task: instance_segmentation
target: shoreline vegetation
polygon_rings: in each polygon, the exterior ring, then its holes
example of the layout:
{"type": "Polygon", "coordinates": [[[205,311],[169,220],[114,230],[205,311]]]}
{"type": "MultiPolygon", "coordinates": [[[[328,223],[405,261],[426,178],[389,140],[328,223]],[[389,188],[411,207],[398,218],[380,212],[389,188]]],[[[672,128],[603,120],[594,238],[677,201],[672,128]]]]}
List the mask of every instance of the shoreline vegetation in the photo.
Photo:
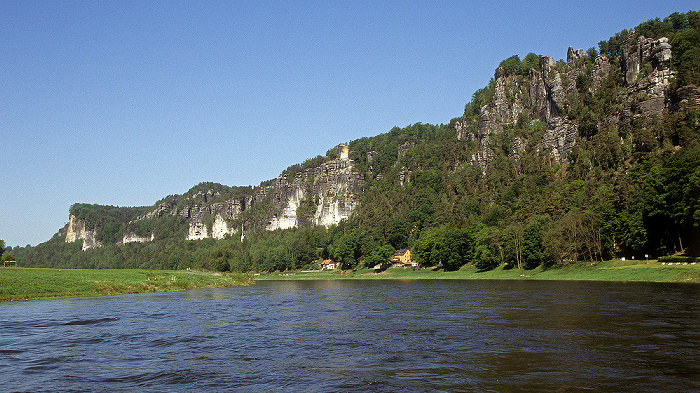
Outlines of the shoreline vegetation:
{"type": "Polygon", "coordinates": [[[101,296],[153,292],[164,292],[183,291],[192,289],[239,286],[251,284],[252,280],[250,275],[237,273],[225,273],[184,270],[173,271],[161,270],[126,269],[62,269],[9,267],[0,269],[0,301],[9,301],[77,297],[101,296]]]}
{"type": "Polygon", "coordinates": [[[240,286],[250,284],[257,280],[323,280],[346,279],[452,279],[473,280],[480,279],[503,280],[560,280],[638,282],[700,283],[700,263],[667,263],[654,260],[644,261],[614,261],[588,262],[549,268],[540,267],[529,270],[501,266],[490,271],[479,271],[474,265],[467,265],[455,271],[445,271],[441,269],[417,269],[391,268],[379,273],[370,269],[346,270],[311,270],[250,274],[226,273],[186,270],[173,271],[133,269],[64,269],[12,267],[0,268],[0,301],[8,301],[129,294],[136,293],[181,291],[193,289],[240,286]]]}
{"type": "Polygon", "coordinates": [[[505,264],[489,271],[480,271],[473,265],[466,265],[455,271],[449,271],[428,268],[415,270],[408,268],[390,268],[378,274],[370,269],[359,269],[355,271],[324,270],[288,272],[262,273],[253,275],[255,280],[354,279],[457,279],[470,280],[483,279],[504,280],[508,279],[517,280],[544,280],[617,281],[693,283],[700,283],[700,263],[668,263],[655,260],[625,261],[617,260],[598,262],[585,262],[548,268],[541,266],[534,269],[526,269],[508,268],[505,264]]]}

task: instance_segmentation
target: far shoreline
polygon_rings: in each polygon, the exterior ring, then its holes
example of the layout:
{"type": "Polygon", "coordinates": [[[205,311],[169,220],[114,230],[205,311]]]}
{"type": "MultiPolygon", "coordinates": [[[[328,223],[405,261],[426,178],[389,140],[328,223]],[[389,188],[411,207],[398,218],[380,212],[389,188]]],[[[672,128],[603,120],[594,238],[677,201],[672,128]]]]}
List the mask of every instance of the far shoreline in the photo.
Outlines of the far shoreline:
{"type": "Polygon", "coordinates": [[[327,279],[335,280],[352,279],[450,279],[477,280],[560,280],[630,282],[700,283],[700,264],[686,263],[663,263],[655,260],[643,261],[633,261],[614,260],[599,262],[581,262],[574,264],[545,268],[541,266],[533,269],[520,269],[503,265],[489,271],[479,271],[474,265],[466,265],[455,271],[445,271],[441,269],[425,268],[416,269],[404,268],[390,268],[382,272],[376,272],[371,269],[342,270],[307,270],[265,273],[258,273],[253,276],[255,281],[278,280],[304,280],[327,279]]]}
{"type": "Polygon", "coordinates": [[[540,280],[667,283],[700,284],[700,264],[688,263],[665,263],[654,260],[644,261],[614,261],[586,262],[548,268],[539,267],[529,270],[513,268],[504,265],[488,271],[480,271],[472,265],[466,265],[456,271],[428,268],[413,269],[407,268],[390,268],[382,272],[376,272],[372,269],[342,270],[305,270],[259,273],[226,273],[185,270],[172,271],[135,269],[62,269],[14,267],[0,268],[0,302],[47,299],[117,295],[141,293],[184,291],[195,289],[230,287],[249,285],[259,281],[282,280],[507,280],[540,280]]]}

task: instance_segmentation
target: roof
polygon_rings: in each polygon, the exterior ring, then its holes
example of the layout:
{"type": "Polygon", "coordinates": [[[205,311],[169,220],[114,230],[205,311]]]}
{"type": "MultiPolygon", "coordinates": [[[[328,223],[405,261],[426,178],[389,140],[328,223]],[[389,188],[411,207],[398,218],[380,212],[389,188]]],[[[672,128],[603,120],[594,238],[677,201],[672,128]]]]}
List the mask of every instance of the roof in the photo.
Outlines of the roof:
{"type": "Polygon", "coordinates": [[[330,259],[327,259],[325,260],[321,263],[322,265],[327,264],[332,264],[336,263],[334,261],[330,259]]]}
{"type": "Polygon", "coordinates": [[[395,252],[394,255],[395,256],[407,254],[405,253],[409,251],[409,250],[405,248],[404,249],[400,249],[395,252]]]}

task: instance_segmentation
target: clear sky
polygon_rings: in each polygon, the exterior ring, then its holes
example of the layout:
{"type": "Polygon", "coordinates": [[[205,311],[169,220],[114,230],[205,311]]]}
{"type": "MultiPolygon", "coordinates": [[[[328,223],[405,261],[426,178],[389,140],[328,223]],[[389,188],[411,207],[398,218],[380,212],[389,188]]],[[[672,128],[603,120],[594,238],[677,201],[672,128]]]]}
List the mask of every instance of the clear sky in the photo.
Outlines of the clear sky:
{"type": "Polygon", "coordinates": [[[325,152],[337,144],[419,122],[439,124],[461,115],[473,92],[487,84],[500,61],[516,53],[522,58],[529,52],[565,60],[568,46],[586,49],[624,29],[629,29],[648,19],[699,8],[697,1],[435,1],[64,1],[0,0],[0,238],[12,246],[43,243],[68,221],[68,210],[73,202],[142,207],[170,194],[180,194],[204,180],[230,185],[254,185],[277,176],[286,167],[325,152]]]}

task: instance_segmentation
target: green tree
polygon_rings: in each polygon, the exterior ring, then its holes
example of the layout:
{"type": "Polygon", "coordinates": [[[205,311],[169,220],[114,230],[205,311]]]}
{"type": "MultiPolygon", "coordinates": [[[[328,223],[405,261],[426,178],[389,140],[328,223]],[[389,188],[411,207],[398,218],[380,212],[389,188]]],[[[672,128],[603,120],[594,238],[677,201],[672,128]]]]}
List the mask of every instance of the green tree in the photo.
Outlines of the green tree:
{"type": "Polygon", "coordinates": [[[506,227],[503,232],[503,235],[508,245],[517,268],[522,269],[523,265],[523,244],[524,228],[520,222],[513,222],[506,227]]]}
{"type": "MultiPolygon", "coordinates": [[[[226,247],[219,247],[211,253],[211,264],[212,268],[218,271],[224,272],[230,270],[230,261],[232,258],[232,253],[230,249],[226,247]]],[[[169,260],[169,265],[173,261],[169,260]]]]}
{"type": "Polygon", "coordinates": [[[475,266],[481,270],[491,270],[504,262],[503,248],[501,242],[501,232],[496,226],[488,226],[479,224],[472,227],[471,232],[471,236],[473,240],[473,261],[475,266]]]}
{"type": "Polygon", "coordinates": [[[519,69],[521,63],[520,59],[518,55],[514,55],[504,60],[499,64],[499,68],[503,69],[506,75],[511,75],[516,73],[519,69]]]}
{"type": "Polygon", "coordinates": [[[524,263],[524,268],[531,269],[539,265],[543,260],[543,233],[550,221],[549,215],[537,215],[532,217],[531,217],[527,225],[524,229],[523,234],[522,259],[524,263]]]}
{"type": "Polygon", "coordinates": [[[435,266],[444,268],[446,270],[456,270],[471,260],[472,256],[472,239],[469,230],[460,228],[452,228],[441,227],[431,229],[422,234],[417,244],[414,248],[414,253],[422,266],[435,266]]]}
{"type": "Polygon", "coordinates": [[[12,261],[17,260],[13,251],[4,251],[1,257],[2,261],[12,261]]]}
{"type": "Polygon", "coordinates": [[[518,68],[518,74],[524,75],[528,75],[530,68],[539,69],[539,65],[540,57],[534,53],[530,52],[525,57],[519,65],[518,68]]]}
{"type": "Polygon", "coordinates": [[[331,255],[334,260],[342,263],[343,268],[355,268],[361,255],[360,240],[356,234],[353,233],[344,235],[337,239],[333,244],[331,255]]]}
{"type": "Polygon", "coordinates": [[[376,246],[370,251],[365,260],[365,267],[371,268],[377,265],[381,265],[390,262],[391,258],[395,251],[393,247],[389,245],[384,245],[382,246],[376,246]]]}

